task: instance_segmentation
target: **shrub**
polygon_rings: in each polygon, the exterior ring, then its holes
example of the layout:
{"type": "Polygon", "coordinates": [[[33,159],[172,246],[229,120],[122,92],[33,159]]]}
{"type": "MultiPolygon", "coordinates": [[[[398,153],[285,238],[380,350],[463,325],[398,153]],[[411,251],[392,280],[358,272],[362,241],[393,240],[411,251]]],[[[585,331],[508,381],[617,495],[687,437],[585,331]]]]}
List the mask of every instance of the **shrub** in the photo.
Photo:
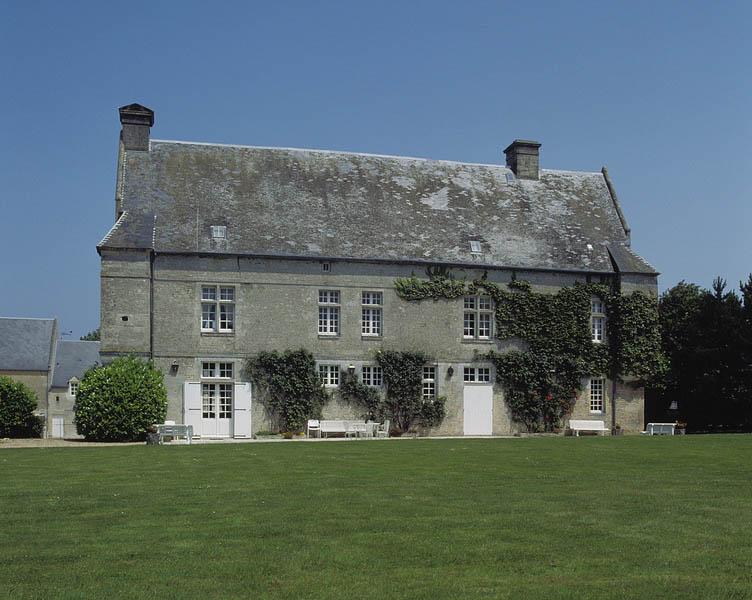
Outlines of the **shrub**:
{"type": "Polygon", "coordinates": [[[37,407],[37,401],[36,396],[32,390],[22,383],[17,382],[6,376],[0,376],[0,437],[20,438],[25,437],[41,437],[44,423],[43,419],[34,416],[33,412],[37,407]]]}
{"type": "Polygon", "coordinates": [[[75,409],[75,422],[78,432],[88,440],[101,441],[131,441],[144,439],[150,425],[162,422],[166,416],[167,398],[162,373],[149,362],[131,356],[118,358],[104,366],[93,368],[86,372],[78,388],[75,409]]]}

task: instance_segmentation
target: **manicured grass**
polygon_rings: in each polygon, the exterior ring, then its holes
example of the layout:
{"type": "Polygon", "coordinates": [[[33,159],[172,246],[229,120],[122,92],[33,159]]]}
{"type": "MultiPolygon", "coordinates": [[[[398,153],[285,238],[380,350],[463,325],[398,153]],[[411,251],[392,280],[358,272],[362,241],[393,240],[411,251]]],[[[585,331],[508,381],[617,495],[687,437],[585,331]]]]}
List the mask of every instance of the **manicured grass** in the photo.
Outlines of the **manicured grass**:
{"type": "Polygon", "coordinates": [[[431,598],[752,598],[752,436],[720,436],[374,441],[251,444],[200,446],[0,450],[0,596],[11,598],[431,598]]]}

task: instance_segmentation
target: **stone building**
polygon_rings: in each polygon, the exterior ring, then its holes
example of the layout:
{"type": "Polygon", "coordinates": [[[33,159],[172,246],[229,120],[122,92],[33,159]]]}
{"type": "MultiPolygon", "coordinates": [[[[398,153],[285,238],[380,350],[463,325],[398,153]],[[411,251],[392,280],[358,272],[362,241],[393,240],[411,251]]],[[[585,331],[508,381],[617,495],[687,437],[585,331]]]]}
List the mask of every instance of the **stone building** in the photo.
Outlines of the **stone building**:
{"type": "MultiPolygon", "coordinates": [[[[623,289],[656,292],[657,272],[630,249],[630,232],[607,172],[574,172],[539,169],[539,143],[516,140],[505,149],[506,164],[488,165],[339,152],[151,140],[154,112],[136,103],[120,108],[121,129],[115,201],[115,223],[98,246],[101,261],[101,352],[104,359],[128,352],[150,358],[165,372],[169,398],[168,419],[193,424],[199,435],[247,437],[271,424],[241,372],[244,358],[259,351],[303,347],[314,354],[326,387],[335,388],[342,369],[353,369],[367,383],[379,385],[381,377],[373,357],[378,349],[421,350],[433,358],[425,370],[424,391],[447,396],[447,417],[431,434],[510,434],[521,427],[511,419],[501,386],[494,385],[493,366],[476,360],[477,353],[508,346],[493,336],[492,306],[485,297],[412,303],[398,298],[393,281],[439,266],[469,280],[483,275],[500,285],[516,278],[530,281],[536,291],[552,292],[580,281],[616,282],[623,289]]],[[[586,383],[572,416],[617,422],[632,432],[642,428],[643,390],[597,377],[586,383]]],[[[355,415],[334,396],[323,412],[330,417],[355,415]]],[[[593,314],[593,344],[603,340],[603,315],[593,314]]]]}

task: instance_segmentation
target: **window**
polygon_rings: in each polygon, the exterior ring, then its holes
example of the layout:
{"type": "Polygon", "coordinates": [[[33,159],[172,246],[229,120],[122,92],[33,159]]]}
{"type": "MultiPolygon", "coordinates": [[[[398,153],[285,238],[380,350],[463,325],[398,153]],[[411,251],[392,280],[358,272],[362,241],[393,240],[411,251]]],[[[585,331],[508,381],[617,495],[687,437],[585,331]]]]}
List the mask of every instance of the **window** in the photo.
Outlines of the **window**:
{"type": "Polygon", "coordinates": [[[474,383],[487,383],[491,381],[491,370],[487,367],[464,367],[463,378],[463,382],[474,383]]]}
{"type": "Polygon", "coordinates": [[[605,379],[601,378],[597,379],[591,379],[589,387],[590,395],[590,413],[600,413],[604,412],[604,395],[605,379]]]}
{"type": "Polygon", "coordinates": [[[73,380],[69,382],[69,395],[72,397],[76,397],[79,385],[79,382],[73,380]]]}
{"type": "Polygon", "coordinates": [[[362,366],[362,380],[363,384],[373,387],[381,387],[383,383],[383,376],[382,367],[378,366],[362,366]]]}
{"type": "Polygon", "coordinates": [[[337,290],[319,290],[319,306],[318,333],[321,335],[330,335],[334,336],[339,334],[340,313],[340,292],[337,290]]]}
{"type": "Polygon", "coordinates": [[[382,336],[382,314],[383,294],[380,292],[362,292],[362,328],[361,333],[365,336],[382,336]]]}
{"type": "Polygon", "coordinates": [[[212,238],[217,239],[226,239],[226,226],[222,225],[216,225],[211,227],[212,238]]]}
{"type": "Polygon", "coordinates": [[[422,387],[422,396],[424,400],[432,400],[436,398],[436,366],[423,366],[422,387]]]}
{"type": "Polygon", "coordinates": [[[470,339],[490,340],[492,336],[493,308],[491,298],[487,296],[465,296],[464,301],[463,338],[470,339]]]}
{"type": "Polygon", "coordinates": [[[470,243],[471,253],[474,254],[480,254],[482,253],[481,242],[476,240],[471,240],[470,243]]]}
{"type": "MultiPolygon", "coordinates": [[[[233,382],[202,381],[202,417],[206,419],[228,419],[232,418],[233,394],[233,382]]],[[[233,380],[233,362],[202,362],[201,374],[202,380],[233,380]]]]}
{"type": "Polygon", "coordinates": [[[599,298],[591,298],[591,329],[592,341],[599,343],[604,341],[605,327],[605,311],[603,301],[599,298]]]}
{"type": "Polygon", "coordinates": [[[223,286],[202,286],[201,298],[202,303],[201,332],[218,332],[229,333],[234,331],[235,301],[235,288],[223,286]]]}
{"type": "Polygon", "coordinates": [[[319,376],[325,387],[335,387],[339,385],[340,369],[339,365],[325,364],[319,364],[319,376]]]}
{"type": "Polygon", "coordinates": [[[233,375],[233,362],[202,362],[202,378],[211,378],[232,379],[233,375]]]}

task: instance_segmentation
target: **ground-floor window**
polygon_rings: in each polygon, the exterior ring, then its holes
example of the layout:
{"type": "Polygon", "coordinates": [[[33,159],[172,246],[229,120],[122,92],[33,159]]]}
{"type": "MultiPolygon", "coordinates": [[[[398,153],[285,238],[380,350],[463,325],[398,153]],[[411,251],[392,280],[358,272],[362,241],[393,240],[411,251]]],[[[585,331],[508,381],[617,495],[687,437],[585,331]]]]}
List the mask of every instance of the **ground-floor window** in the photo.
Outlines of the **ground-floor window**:
{"type": "Polygon", "coordinates": [[[604,399],[605,379],[601,378],[595,378],[590,380],[589,388],[590,398],[590,413],[602,413],[604,410],[604,399]]]}
{"type": "Polygon", "coordinates": [[[436,396],[436,366],[423,366],[422,387],[422,397],[427,400],[433,400],[436,396]]]}
{"type": "Polygon", "coordinates": [[[202,414],[203,418],[208,419],[216,418],[217,416],[221,419],[228,419],[232,417],[233,383],[202,383],[202,414]]]}
{"type": "Polygon", "coordinates": [[[383,372],[381,366],[365,365],[362,368],[362,380],[363,384],[373,387],[381,387],[383,383],[383,372]]]}
{"type": "Polygon", "coordinates": [[[340,369],[339,365],[333,364],[320,364],[318,368],[319,372],[319,376],[325,387],[335,387],[339,385],[340,373],[340,369]]]}

